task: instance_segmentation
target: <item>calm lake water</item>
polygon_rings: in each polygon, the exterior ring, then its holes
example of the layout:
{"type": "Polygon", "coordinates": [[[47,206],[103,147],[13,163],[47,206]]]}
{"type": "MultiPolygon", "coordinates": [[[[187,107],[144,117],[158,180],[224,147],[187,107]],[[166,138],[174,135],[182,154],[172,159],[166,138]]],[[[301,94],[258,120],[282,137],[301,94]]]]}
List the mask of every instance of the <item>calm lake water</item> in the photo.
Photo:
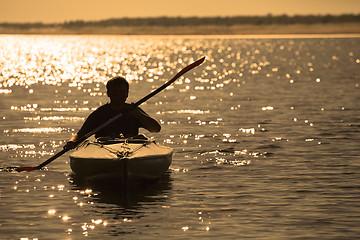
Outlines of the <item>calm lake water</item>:
{"type": "Polygon", "coordinates": [[[0,171],[0,239],[254,239],[359,239],[360,233],[360,37],[337,38],[332,36],[309,38],[290,36],[285,38],[198,37],[186,36],[141,36],[133,37],[111,36],[41,36],[1,35],[0,40],[0,166],[36,166],[61,149],[64,143],[80,126],[89,113],[107,101],[104,84],[112,75],[124,75],[130,82],[130,102],[135,102],[166,82],[182,68],[203,56],[207,57],[206,62],[145,103],[142,108],[161,122],[163,131],[155,134],[143,133],[174,149],[173,163],[167,174],[158,181],[125,190],[114,186],[92,186],[78,180],[71,172],[67,153],[47,166],[48,170],[18,173],[0,171]]]}

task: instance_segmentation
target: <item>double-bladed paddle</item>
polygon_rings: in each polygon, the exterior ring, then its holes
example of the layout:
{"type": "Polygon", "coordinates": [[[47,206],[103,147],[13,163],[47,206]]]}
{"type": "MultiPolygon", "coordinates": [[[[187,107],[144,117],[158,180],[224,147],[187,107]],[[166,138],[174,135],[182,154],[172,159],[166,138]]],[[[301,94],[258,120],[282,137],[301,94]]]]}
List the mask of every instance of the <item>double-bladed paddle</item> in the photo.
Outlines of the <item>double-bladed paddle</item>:
{"type": "MultiPolygon", "coordinates": [[[[170,85],[175,81],[181,76],[187,72],[203,63],[205,59],[205,57],[204,57],[200,59],[187,66],[175,75],[173,78],[157,89],[141,99],[134,104],[134,107],[136,107],[143,103],[155,95],[163,90],[170,85]]],[[[7,167],[3,169],[5,169],[19,171],[17,172],[26,171],[39,170],[56,159],[64,154],[70,150],[72,149],[70,148],[68,149],[64,149],[53,156],[39,165],[38,166],[28,167],[30,166],[24,167],[7,167]]],[[[113,122],[119,118],[124,114],[120,113],[119,114],[112,118],[107,121],[93,130],[78,139],[74,144],[76,146],[109,124],[113,122]]]]}

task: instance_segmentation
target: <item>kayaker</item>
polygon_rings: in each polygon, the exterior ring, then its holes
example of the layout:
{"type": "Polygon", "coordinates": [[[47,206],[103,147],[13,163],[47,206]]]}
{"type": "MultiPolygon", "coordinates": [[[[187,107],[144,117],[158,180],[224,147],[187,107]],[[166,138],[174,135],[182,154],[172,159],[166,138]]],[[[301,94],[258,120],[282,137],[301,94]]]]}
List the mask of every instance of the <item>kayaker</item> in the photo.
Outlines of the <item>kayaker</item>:
{"type": "Polygon", "coordinates": [[[151,132],[159,132],[161,129],[161,125],[155,119],[150,116],[140,108],[126,102],[129,91],[129,84],[125,78],[117,76],[110,79],[106,84],[107,94],[110,99],[110,102],[103,105],[90,114],[78,132],[71,137],[64,147],[64,149],[72,149],[76,147],[76,141],[86,134],[93,130],[97,127],[104,123],[109,119],[121,113],[124,115],[95,133],[95,138],[104,137],[114,138],[119,137],[132,137],[139,134],[139,128],[144,128],[151,132]]]}

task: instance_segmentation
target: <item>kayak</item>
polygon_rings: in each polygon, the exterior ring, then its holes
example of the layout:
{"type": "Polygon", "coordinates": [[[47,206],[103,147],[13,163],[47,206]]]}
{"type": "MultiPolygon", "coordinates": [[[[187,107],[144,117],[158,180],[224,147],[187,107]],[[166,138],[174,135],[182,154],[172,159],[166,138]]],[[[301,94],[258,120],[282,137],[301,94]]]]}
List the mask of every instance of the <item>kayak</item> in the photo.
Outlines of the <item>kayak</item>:
{"type": "Polygon", "coordinates": [[[108,178],[133,179],[155,179],[161,177],[168,169],[171,164],[172,160],[173,149],[169,147],[163,146],[158,144],[153,140],[143,137],[144,138],[113,139],[109,139],[93,141],[86,141],[79,146],[70,156],[70,167],[75,174],[81,177],[96,179],[108,178]]]}

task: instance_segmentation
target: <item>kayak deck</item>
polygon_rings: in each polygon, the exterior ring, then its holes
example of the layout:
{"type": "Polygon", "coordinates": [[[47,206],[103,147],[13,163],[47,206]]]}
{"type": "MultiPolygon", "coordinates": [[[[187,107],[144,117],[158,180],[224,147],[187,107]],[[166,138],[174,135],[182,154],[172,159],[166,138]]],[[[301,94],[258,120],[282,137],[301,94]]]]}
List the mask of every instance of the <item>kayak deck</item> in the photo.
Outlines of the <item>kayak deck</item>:
{"type": "Polygon", "coordinates": [[[168,170],[172,160],[173,149],[171,148],[160,145],[151,140],[135,140],[137,141],[105,142],[92,142],[86,141],[73,152],[70,156],[70,165],[73,172],[82,177],[113,177],[140,178],[153,179],[158,178],[168,170]]]}

